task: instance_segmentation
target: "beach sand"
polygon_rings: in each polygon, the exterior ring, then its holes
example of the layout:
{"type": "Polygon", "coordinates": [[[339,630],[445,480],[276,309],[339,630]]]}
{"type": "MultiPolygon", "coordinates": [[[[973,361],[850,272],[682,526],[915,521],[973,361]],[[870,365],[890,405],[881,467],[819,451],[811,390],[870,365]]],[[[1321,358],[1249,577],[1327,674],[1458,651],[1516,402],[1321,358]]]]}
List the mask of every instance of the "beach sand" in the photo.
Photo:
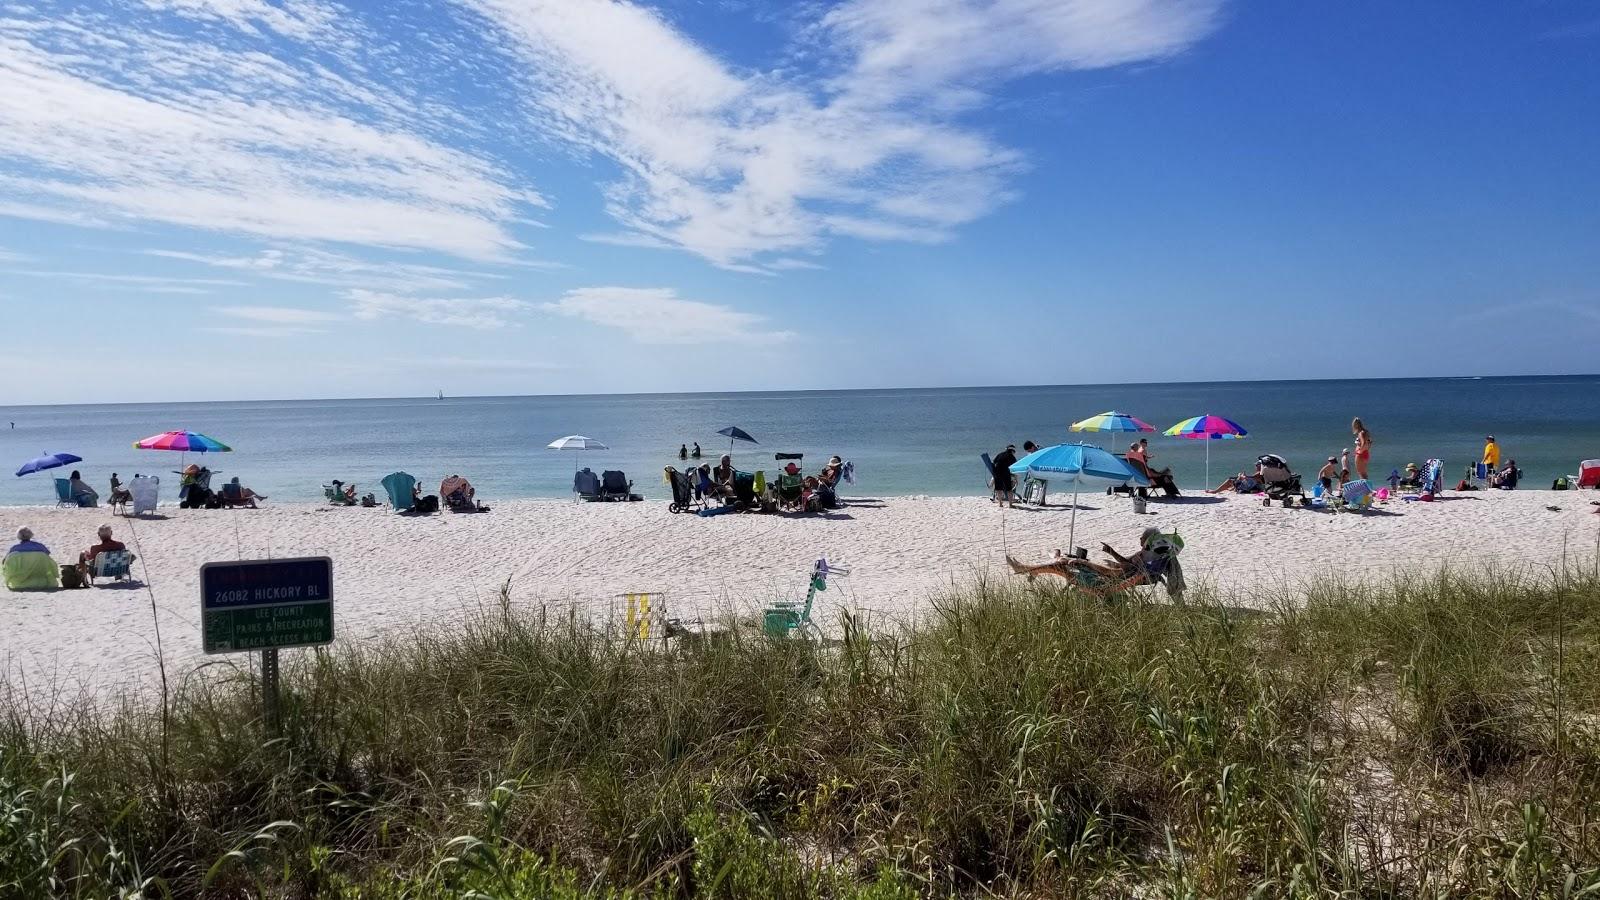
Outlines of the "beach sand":
{"type": "MultiPolygon", "coordinates": [[[[671,515],[663,502],[581,504],[553,500],[497,502],[489,514],[406,517],[381,509],[269,504],[258,510],[189,511],[163,506],[160,518],[126,521],[103,509],[0,508],[0,535],[28,525],[62,562],[93,542],[95,526],[106,521],[140,558],[134,572],[152,586],[171,676],[187,678],[209,659],[200,653],[198,569],[207,561],[321,555],[334,558],[338,643],[345,645],[408,629],[449,627],[471,608],[493,606],[507,581],[514,606],[599,616],[615,614],[623,592],[663,592],[668,616],[753,615],[770,600],[802,598],[811,562],[821,554],[851,570],[818,599],[818,620],[836,622],[841,609],[858,611],[874,626],[910,624],[932,612],[932,598],[982,577],[1011,578],[1003,554],[1038,563],[1068,543],[1069,496],[1055,496],[1049,508],[1002,510],[984,498],[853,499],[841,511],[809,517],[671,515]]],[[[1103,540],[1127,552],[1145,526],[1177,529],[1188,543],[1182,559],[1191,586],[1205,582],[1243,602],[1332,575],[1376,578],[1397,570],[1558,563],[1563,558],[1593,564],[1600,519],[1589,504],[1600,492],[1515,491],[1453,494],[1431,504],[1392,502],[1364,515],[1262,506],[1258,497],[1198,495],[1150,503],[1147,515],[1134,515],[1129,498],[1082,495],[1075,543],[1095,551],[1103,540]]],[[[96,692],[151,678],[156,670],[151,600],[143,586],[46,593],[0,592],[1,663],[11,686],[33,696],[96,692]]],[[[246,665],[247,654],[208,658],[246,665]]]]}

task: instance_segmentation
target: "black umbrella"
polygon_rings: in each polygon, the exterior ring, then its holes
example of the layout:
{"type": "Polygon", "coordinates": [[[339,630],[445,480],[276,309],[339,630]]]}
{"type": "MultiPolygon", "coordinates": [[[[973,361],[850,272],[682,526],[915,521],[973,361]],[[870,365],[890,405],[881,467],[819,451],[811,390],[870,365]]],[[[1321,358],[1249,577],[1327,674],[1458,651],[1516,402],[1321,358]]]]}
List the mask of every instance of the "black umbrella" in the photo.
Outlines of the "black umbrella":
{"type": "Polygon", "coordinates": [[[734,441],[743,441],[758,445],[759,442],[745,431],[735,426],[730,426],[716,432],[720,435],[726,436],[730,438],[730,457],[734,441]]]}

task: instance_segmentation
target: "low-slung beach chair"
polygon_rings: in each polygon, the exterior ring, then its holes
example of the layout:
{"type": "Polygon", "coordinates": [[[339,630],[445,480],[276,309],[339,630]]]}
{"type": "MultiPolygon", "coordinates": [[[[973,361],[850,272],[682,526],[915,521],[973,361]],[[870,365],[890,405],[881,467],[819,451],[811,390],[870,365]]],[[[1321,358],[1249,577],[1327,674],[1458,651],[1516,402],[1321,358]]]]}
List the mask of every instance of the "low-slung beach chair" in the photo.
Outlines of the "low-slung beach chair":
{"type": "Polygon", "coordinates": [[[89,580],[92,585],[96,579],[110,579],[116,581],[131,580],[131,566],[135,557],[131,552],[124,550],[119,551],[104,551],[96,555],[89,570],[89,580]]]}
{"type": "Polygon", "coordinates": [[[1581,461],[1577,476],[1572,482],[1579,488],[1600,488],[1600,458],[1581,461]]]}
{"type": "Polygon", "coordinates": [[[54,478],[54,484],[56,499],[56,504],[58,507],[65,506],[75,507],[78,505],[71,492],[70,480],[66,478],[54,478]]]}
{"type": "Polygon", "coordinates": [[[392,508],[398,513],[411,512],[415,510],[415,492],[416,478],[404,472],[396,472],[382,478],[381,482],[392,508]]]}
{"type": "Polygon", "coordinates": [[[827,580],[830,575],[848,575],[848,570],[830,565],[824,556],[814,563],[804,601],[776,601],[764,610],[762,624],[763,632],[771,638],[786,638],[796,636],[820,639],[822,634],[812,618],[816,593],[827,590],[827,580]]]}
{"type": "Polygon", "coordinates": [[[1374,501],[1375,495],[1368,481],[1359,479],[1344,483],[1340,489],[1341,499],[1341,508],[1346,511],[1353,512],[1365,512],[1371,508],[1374,501]]]}
{"type": "Polygon", "coordinates": [[[633,484],[622,471],[614,470],[606,470],[601,473],[600,494],[600,499],[608,501],[626,501],[634,499],[636,495],[631,492],[633,484]]]}
{"type": "Polygon", "coordinates": [[[573,490],[578,499],[597,501],[603,499],[600,479],[588,468],[584,468],[574,474],[573,490]]]}

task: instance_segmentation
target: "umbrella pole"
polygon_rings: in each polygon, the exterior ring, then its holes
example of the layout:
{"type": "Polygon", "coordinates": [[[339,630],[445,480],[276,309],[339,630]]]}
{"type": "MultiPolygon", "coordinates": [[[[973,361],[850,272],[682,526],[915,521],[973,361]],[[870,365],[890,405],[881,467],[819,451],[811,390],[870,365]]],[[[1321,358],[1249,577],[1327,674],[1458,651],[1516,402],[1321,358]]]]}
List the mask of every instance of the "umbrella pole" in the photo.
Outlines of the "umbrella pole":
{"type": "Polygon", "coordinates": [[[1209,437],[1205,439],[1206,455],[1206,461],[1205,468],[1206,476],[1204,488],[1208,490],[1210,489],[1209,463],[1209,449],[1211,440],[1209,437]]]}
{"type": "Polygon", "coordinates": [[[1076,555],[1075,534],[1075,523],[1076,513],[1078,506],[1078,499],[1079,489],[1081,482],[1081,472],[1080,475],[1074,479],[1074,488],[1071,513],[1069,519],[1069,545],[1068,549],[1069,555],[1076,555]]]}

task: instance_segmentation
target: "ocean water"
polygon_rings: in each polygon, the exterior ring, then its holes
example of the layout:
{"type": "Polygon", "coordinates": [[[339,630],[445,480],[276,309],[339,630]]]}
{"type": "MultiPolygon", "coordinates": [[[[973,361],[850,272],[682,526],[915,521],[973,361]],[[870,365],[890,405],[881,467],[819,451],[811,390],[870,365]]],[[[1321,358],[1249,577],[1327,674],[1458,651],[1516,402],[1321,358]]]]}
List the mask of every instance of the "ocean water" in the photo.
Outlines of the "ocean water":
{"type": "Polygon", "coordinates": [[[753,393],[358,400],[0,407],[0,506],[52,502],[51,472],[11,478],[16,466],[46,450],[74,452],[86,460],[76,468],[103,493],[111,472],[161,474],[164,500],[175,497],[179,454],[132,449],[133,440],[180,427],[206,433],[234,447],[234,453],[206,455],[202,462],[277,500],[320,500],[322,484],[336,477],[380,494],[379,478],[395,470],[408,471],[434,491],[440,478],[458,472],[474,482],[482,499],[564,496],[570,489],[575,465],[625,471],[646,498],[668,498],[661,467],[676,464],[679,444],[699,442],[709,463],[730,446],[716,431],[737,424],[761,441],[732,448],[738,468],[775,470],[774,452],[804,452],[803,468],[813,472],[833,453],[856,462],[855,495],[984,494],[985,474],[978,455],[1030,439],[1045,445],[1078,438],[1123,451],[1130,435],[1069,434],[1068,424],[1114,407],[1163,429],[1188,416],[1208,412],[1233,418],[1251,432],[1243,441],[1188,441],[1151,434],[1157,464],[1171,466],[1184,488],[1199,489],[1205,480],[1205,445],[1210,444],[1210,482],[1251,466],[1258,453],[1277,452],[1307,476],[1351,443],[1350,418],[1360,414],[1374,435],[1373,477],[1434,455],[1445,461],[1448,483],[1479,455],[1487,432],[1526,471],[1528,487],[1547,487],[1555,475],[1575,472],[1579,459],[1600,457],[1600,376],[1260,382],[753,393]],[[547,442],[572,433],[604,440],[611,450],[576,453],[547,450],[547,442]]]}

